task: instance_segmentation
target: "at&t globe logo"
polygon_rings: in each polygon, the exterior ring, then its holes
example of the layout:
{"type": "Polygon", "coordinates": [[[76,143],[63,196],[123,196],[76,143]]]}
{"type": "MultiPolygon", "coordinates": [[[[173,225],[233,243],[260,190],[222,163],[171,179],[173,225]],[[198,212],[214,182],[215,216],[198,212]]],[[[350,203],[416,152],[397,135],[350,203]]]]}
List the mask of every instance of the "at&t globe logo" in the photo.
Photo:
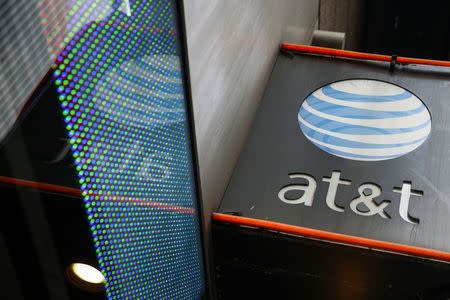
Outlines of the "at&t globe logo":
{"type": "Polygon", "coordinates": [[[352,160],[369,161],[376,161],[392,159],[402,156],[414,150],[425,142],[430,133],[431,127],[431,118],[428,110],[421,100],[407,90],[392,84],[376,80],[355,79],[336,82],[325,86],[313,92],[302,104],[298,113],[298,119],[301,130],[307,139],[321,149],[333,155],[352,160]]]}

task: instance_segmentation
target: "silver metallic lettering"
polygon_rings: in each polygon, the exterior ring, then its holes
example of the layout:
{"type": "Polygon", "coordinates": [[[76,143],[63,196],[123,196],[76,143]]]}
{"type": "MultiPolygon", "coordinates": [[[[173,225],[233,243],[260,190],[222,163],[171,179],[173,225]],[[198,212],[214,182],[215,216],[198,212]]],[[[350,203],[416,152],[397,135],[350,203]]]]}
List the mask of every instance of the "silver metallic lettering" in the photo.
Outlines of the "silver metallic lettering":
{"type": "Polygon", "coordinates": [[[403,182],[402,188],[394,187],[393,191],[401,194],[400,199],[399,215],[406,221],[412,224],[419,224],[419,219],[417,218],[412,217],[409,213],[409,203],[410,197],[411,195],[418,196],[423,196],[423,192],[422,191],[414,190],[411,189],[411,183],[409,182],[403,182]]]}
{"type": "Polygon", "coordinates": [[[299,204],[304,203],[305,206],[312,206],[314,198],[314,194],[317,186],[316,180],[310,175],[297,173],[298,174],[290,174],[289,177],[293,179],[296,178],[300,178],[305,179],[308,183],[307,185],[301,184],[289,185],[284,187],[279,191],[278,196],[280,200],[286,203],[291,204],[299,204]],[[304,191],[304,194],[299,197],[295,199],[287,199],[285,194],[290,191],[304,191]]]}
{"type": "Polygon", "coordinates": [[[352,200],[350,204],[351,209],[356,213],[360,215],[366,216],[370,216],[378,214],[383,218],[390,218],[384,210],[384,208],[391,202],[387,201],[383,201],[379,206],[373,199],[381,195],[382,190],[379,186],[370,183],[366,183],[359,186],[358,191],[360,196],[352,200]],[[365,211],[358,209],[358,205],[363,204],[369,209],[365,211]]]}
{"type": "Polygon", "coordinates": [[[335,211],[339,212],[343,212],[345,208],[339,207],[336,203],[336,197],[337,189],[339,184],[347,185],[351,185],[351,181],[349,180],[340,179],[340,174],[342,174],[338,171],[333,171],[331,177],[324,177],[322,180],[329,183],[329,186],[326,198],[326,202],[329,208],[335,211]]]}

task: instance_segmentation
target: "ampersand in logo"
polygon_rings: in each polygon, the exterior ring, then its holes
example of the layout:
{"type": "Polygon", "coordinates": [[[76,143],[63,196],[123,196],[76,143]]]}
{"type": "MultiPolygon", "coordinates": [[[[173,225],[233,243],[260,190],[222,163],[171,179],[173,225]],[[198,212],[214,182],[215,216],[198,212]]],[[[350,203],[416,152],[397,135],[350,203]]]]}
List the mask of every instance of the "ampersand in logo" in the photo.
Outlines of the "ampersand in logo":
{"type": "Polygon", "coordinates": [[[386,200],[379,204],[374,201],[374,198],[380,196],[382,191],[380,187],[374,184],[366,183],[359,186],[358,191],[360,197],[354,198],[350,204],[350,208],[356,213],[360,215],[366,216],[370,216],[378,214],[383,218],[390,218],[390,216],[383,210],[388,206],[390,201],[386,200]],[[365,204],[364,205],[368,210],[361,210],[361,204],[365,204]]]}

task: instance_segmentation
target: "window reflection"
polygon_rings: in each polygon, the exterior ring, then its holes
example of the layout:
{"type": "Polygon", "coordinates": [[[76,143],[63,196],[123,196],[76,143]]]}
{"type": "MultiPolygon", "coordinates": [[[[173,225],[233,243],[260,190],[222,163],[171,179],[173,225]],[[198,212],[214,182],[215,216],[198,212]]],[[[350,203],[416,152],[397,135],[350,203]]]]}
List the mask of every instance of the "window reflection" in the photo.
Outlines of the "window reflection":
{"type": "Polygon", "coordinates": [[[60,151],[45,161],[45,165],[62,164],[69,148],[72,154],[86,210],[100,268],[105,278],[106,293],[109,299],[140,298],[198,299],[204,290],[199,229],[192,166],[182,71],[174,1],[96,1],[29,0],[7,4],[9,20],[16,32],[0,40],[1,53],[8,59],[0,62],[8,67],[22,70],[11,74],[0,72],[8,81],[2,81],[0,110],[4,116],[0,124],[0,140],[27,116],[33,114],[33,106],[39,97],[32,97],[44,87],[53,91],[60,105],[69,147],[63,145],[60,151]],[[8,51],[9,47],[15,48],[15,58],[8,51]],[[31,32],[24,33],[23,27],[34,28],[31,32]]]}

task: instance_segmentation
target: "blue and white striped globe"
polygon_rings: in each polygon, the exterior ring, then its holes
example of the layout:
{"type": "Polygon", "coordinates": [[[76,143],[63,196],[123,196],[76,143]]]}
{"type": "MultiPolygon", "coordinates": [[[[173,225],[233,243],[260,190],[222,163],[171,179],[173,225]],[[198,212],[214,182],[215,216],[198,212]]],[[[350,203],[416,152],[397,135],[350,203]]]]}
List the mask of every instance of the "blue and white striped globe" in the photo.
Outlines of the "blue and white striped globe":
{"type": "Polygon", "coordinates": [[[356,79],[337,82],[325,86],[317,90],[305,99],[298,113],[298,119],[301,130],[307,139],[321,149],[333,155],[352,160],[371,161],[378,161],[396,158],[411,152],[424,143],[430,133],[431,127],[431,118],[428,110],[422,101],[408,91],[398,86],[381,81],[356,79]]]}

